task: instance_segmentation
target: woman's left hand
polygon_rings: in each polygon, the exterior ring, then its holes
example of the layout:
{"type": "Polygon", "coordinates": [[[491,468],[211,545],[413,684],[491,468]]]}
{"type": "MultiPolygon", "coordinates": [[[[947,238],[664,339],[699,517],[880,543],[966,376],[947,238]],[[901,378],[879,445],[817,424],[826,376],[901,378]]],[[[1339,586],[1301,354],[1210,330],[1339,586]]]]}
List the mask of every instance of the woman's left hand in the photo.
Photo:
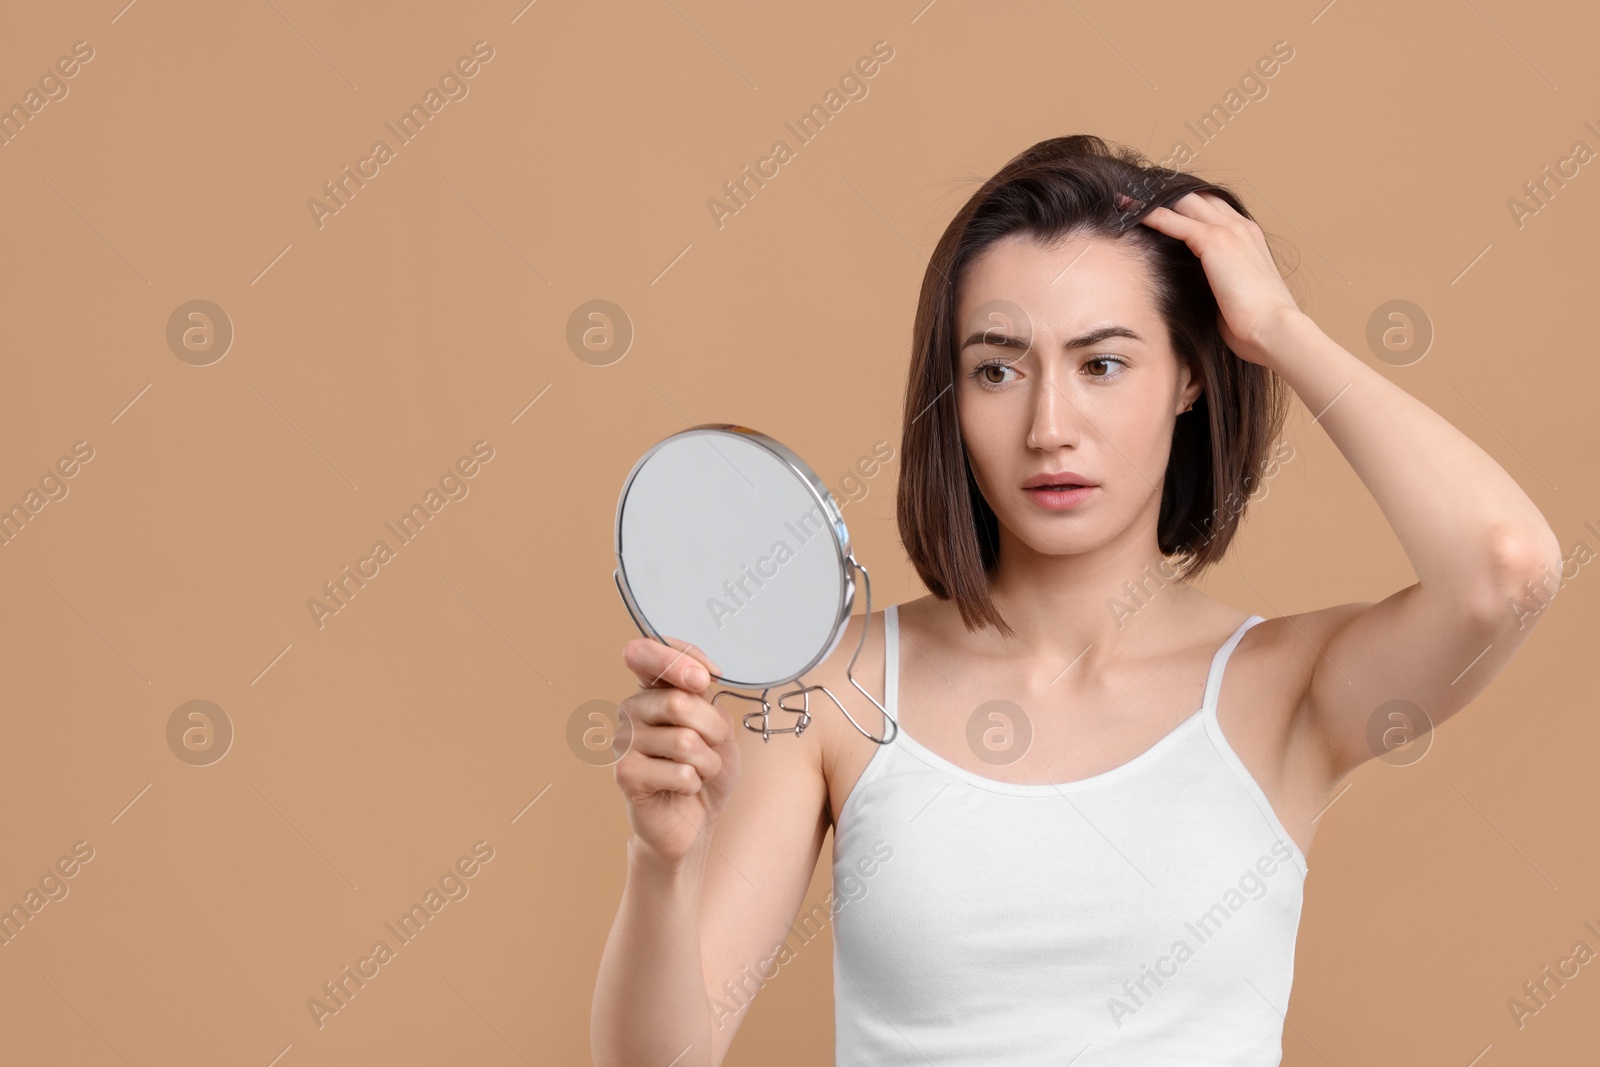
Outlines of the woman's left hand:
{"type": "Polygon", "coordinates": [[[1272,257],[1260,226],[1242,215],[1215,193],[1203,191],[1188,193],[1175,202],[1173,208],[1157,207],[1140,221],[1154,229],[1183,241],[1199,258],[1219,306],[1221,336],[1235,354],[1249,362],[1266,365],[1271,357],[1266,347],[1276,326],[1291,313],[1299,310],[1272,257]]]}

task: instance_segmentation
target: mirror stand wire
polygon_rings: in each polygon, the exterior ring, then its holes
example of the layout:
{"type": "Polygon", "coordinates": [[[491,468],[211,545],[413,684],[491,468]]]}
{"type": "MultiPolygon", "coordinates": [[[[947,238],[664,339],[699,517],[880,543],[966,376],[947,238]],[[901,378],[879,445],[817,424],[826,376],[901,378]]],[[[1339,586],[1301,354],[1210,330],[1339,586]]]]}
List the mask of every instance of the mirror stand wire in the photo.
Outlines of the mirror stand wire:
{"type": "Polygon", "coordinates": [[[857,643],[847,666],[847,676],[851,684],[881,712],[887,725],[884,737],[875,736],[861,725],[839,699],[824,685],[811,685],[783,692],[777,702],[780,709],[800,716],[794,727],[775,729],[770,727],[771,707],[767,698],[768,690],[763,690],[761,697],[740,697],[761,703],[760,726],[753,726],[750,721],[758,712],[746,713],[743,720],[746,728],[762,734],[764,742],[774,733],[801,733],[810,722],[809,693],[819,691],[835,704],[855,729],[870,740],[880,745],[891,743],[898,732],[898,725],[885,706],[855,679],[853,669],[864,645],[872,610],[870,572],[851,554],[846,562],[861,572],[866,599],[864,620],[857,643]],[[801,708],[794,708],[786,702],[797,695],[801,700],[801,708]]]}
{"type": "Polygon", "coordinates": [[[712,697],[711,703],[716,704],[721,697],[727,696],[760,704],[762,710],[746,712],[742,717],[742,722],[745,728],[753,732],[760,733],[764,742],[770,740],[771,735],[785,733],[801,734],[810,723],[811,717],[807,709],[791,709],[780,705],[781,710],[798,712],[799,718],[792,727],[775,728],[770,725],[772,706],[768,698],[771,688],[763,689],[760,696],[752,696],[728,690],[720,691],[712,697]],[[751,723],[753,718],[759,718],[759,725],[751,723]]]}

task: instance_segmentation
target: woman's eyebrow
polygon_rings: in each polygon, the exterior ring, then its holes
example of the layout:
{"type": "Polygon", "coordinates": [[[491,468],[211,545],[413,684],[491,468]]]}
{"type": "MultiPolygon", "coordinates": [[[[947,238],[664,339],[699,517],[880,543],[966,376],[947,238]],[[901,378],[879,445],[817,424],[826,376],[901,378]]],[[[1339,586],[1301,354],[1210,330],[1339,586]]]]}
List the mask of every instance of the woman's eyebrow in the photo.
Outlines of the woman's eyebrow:
{"type": "MultiPolygon", "coordinates": [[[[1093,346],[1112,337],[1122,337],[1141,342],[1144,338],[1132,329],[1118,325],[1106,325],[1065,341],[1063,347],[1068,350],[1093,346]]],[[[961,351],[974,344],[1024,349],[1031,347],[1029,343],[1019,338],[1010,337],[1000,332],[994,327],[987,327],[971,334],[961,345],[961,351]]]]}

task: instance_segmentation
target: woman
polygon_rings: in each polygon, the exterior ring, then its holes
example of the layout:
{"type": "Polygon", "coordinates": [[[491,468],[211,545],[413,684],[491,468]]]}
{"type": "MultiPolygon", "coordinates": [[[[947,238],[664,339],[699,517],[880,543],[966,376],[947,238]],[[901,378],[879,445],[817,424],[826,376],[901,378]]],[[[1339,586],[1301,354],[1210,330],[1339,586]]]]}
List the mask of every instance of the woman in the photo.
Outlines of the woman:
{"type": "MultiPolygon", "coordinates": [[[[1533,628],[1506,605],[1560,564],[1559,544],[1538,510],[1504,470],[1446,421],[1334,342],[1296,307],[1257,224],[1228,189],[1146,165],[1137,153],[1078,135],[1044,141],[1013,159],[975,194],[946,229],[923,280],[905,405],[898,504],[899,535],[929,594],[875,617],[856,674],[882,682],[899,737],[876,746],[835,715],[819,714],[807,732],[766,746],[711,703],[703,656],[636,639],[623,652],[642,687],[622,704],[634,736],[615,772],[631,821],[626,889],[601,965],[591,1027],[596,1065],[718,1065],[756,990],[821,926],[833,923],[838,1064],[1278,1064],[1313,823],[1353,768],[1460,710],[1502,670],[1533,628]],[[1190,580],[1225,554],[1246,508],[1293,449],[1274,442],[1291,388],[1369,488],[1420,579],[1377,603],[1348,603],[1282,617],[1251,616],[1196,589],[1190,580]],[[792,929],[828,826],[834,827],[835,894],[792,929]]],[[[812,681],[839,692],[860,617],[812,681]]],[[[883,720],[860,698],[852,713],[869,726],[883,720]]]]}

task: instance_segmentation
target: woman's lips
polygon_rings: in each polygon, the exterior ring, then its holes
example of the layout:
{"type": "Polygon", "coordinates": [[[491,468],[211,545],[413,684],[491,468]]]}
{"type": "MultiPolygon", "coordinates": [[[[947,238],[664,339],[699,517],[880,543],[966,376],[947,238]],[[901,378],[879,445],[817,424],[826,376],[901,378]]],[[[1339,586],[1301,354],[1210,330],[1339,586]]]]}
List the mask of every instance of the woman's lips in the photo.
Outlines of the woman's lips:
{"type": "Polygon", "coordinates": [[[1098,486],[1078,486],[1070,488],[1059,486],[1041,486],[1024,489],[1036,505],[1046,510],[1057,511],[1072,509],[1082,504],[1098,486]]]}

